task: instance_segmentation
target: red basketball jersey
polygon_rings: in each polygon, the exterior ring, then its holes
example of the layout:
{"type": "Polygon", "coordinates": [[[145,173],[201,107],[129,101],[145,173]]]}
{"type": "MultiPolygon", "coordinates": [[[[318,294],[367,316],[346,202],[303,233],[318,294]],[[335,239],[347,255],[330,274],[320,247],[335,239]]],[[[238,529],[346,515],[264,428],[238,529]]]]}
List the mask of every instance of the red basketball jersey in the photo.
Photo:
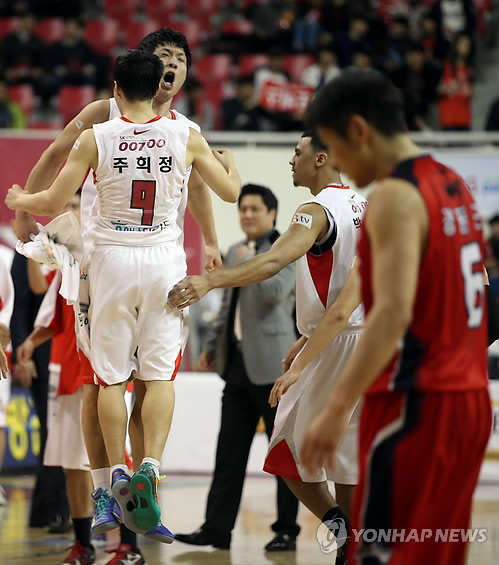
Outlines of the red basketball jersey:
{"type": "MultiPolygon", "coordinates": [[[[390,176],[409,182],[419,191],[425,203],[429,219],[428,239],[421,264],[412,321],[394,357],[371,385],[368,393],[391,390],[414,390],[435,391],[477,389],[487,387],[487,325],[483,273],[484,251],[481,220],[471,193],[461,178],[454,172],[427,154],[399,163],[390,176]]],[[[363,301],[367,316],[373,304],[371,250],[364,222],[362,226],[358,249],[363,301]]]]}

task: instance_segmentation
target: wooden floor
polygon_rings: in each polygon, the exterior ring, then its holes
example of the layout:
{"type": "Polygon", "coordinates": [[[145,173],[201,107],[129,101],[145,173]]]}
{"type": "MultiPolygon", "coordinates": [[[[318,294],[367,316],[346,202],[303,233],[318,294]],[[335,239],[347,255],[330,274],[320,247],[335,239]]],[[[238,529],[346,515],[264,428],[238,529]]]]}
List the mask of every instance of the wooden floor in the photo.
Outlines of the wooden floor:
{"type": "MultiPolygon", "coordinates": [[[[300,509],[299,519],[302,529],[297,545],[297,551],[271,554],[264,554],[263,547],[273,536],[269,526],[274,520],[274,507],[275,485],[273,478],[261,477],[250,477],[246,480],[242,506],[234,532],[231,551],[197,549],[178,542],[168,546],[139,538],[139,543],[147,560],[148,565],[158,565],[179,563],[197,565],[262,565],[266,564],[299,565],[331,565],[334,561],[332,555],[322,553],[316,540],[317,520],[304,508],[300,509]]],[[[72,543],[72,535],[50,535],[44,530],[26,528],[33,481],[31,477],[1,477],[0,481],[7,489],[9,501],[8,507],[0,507],[0,565],[57,565],[66,555],[65,548],[72,543]]],[[[167,484],[161,485],[160,498],[162,505],[164,523],[175,532],[190,532],[199,527],[203,520],[209,477],[199,476],[169,476],[167,484]]],[[[490,486],[480,485],[476,492],[473,516],[473,527],[487,528],[487,541],[471,544],[469,565],[499,565],[499,485],[490,486]]],[[[106,563],[111,557],[100,547],[97,551],[99,565],[106,563]]],[[[118,542],[117,532],[110,532],[106,547],[115,547],[118,542]]]]}

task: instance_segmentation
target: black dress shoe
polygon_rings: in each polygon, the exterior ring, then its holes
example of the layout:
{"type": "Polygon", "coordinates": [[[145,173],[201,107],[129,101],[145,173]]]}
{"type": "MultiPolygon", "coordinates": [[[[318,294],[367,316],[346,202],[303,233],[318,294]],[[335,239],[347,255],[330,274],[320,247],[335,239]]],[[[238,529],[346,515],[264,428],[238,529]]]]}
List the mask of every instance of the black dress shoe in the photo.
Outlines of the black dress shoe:
{"type": "Polygon", "coordinates": [[[230,538],[228,541],[227,539],[223,540],[214,536],[205,530],[201,528],[196,531],[190,534],[175,534],[175,540],[188,544],[192,545],[201,546],[210,545],[218,549],[230,549],[230,538]]]}
{"type": "Polygon", "coordinates": [[[49,523],[48,532],[56,534],[67,533],[72,530],[72,524],[70,518],[57,515],[55,519],[49,523]]]}
{"type": "Polygon", "coordinates": [[[284,551],[292,551],[296,550],[296,538],[288,534],[278,533],[265,547],[265,551],[271,552],[284,551]]]}

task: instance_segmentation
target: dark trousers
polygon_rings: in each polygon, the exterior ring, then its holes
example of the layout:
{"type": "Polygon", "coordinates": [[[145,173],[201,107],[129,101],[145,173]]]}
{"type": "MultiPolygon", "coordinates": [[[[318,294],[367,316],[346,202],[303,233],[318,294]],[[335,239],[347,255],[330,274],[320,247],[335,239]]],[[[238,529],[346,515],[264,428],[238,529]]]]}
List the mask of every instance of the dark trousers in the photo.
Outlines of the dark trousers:
{"type": "Polygon", "coordinates": [[[38,527],[46,525],[52,521],[59,515],[65,517],[69,517],[69,508],[65,488],[65,478],[63,469],[59,467],[48,467],[43,465],[43,460],[47,436],[47,411],[48,389],[48,378],[41,377],[33,379],[31,392],[37,415],[40,421],[40,448],[39,461],[32,498],[29,526],[38,527]]]}
{"type": "MultiPolygon", "coordinates": [[[[230,540],[232,530],[238,513],[250,448],[255,434],[256,427],[260,417],[264,418],[267,433],[269,440],[273,429],[276,408],[269,407],[268,398],[273,385],[255,385],[249,381],[240,351],[235,347],[226,375],[227,382],[223,394],[222,403],[221,424],[218,439],[215,468],[207,501],[206,520],[202,528],[211,533],[220,541],[230,540]]],[[[286,485],[282,478],[277,477],[277,520],[271,527],[276,532],[297,536],[300,529],[296,522],[298,507],[298,501],[286,485]]]]}

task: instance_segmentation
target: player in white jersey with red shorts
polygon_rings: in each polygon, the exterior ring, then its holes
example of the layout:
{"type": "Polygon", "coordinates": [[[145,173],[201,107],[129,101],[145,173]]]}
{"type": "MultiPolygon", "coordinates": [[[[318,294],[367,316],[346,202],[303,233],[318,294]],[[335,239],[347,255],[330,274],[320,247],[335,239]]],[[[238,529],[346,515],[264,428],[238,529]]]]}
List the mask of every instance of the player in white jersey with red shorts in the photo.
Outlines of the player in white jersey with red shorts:
{"type": "Polygon", "coordinates": [[[286,373],[277,380],[271,393],[270,402],[274,405],[286,391],[277,410],[274,430],[264,468],[268,471],[283,477],[291,490],[312,512],[329,525],[337,518],[347,520],[354,488],[358,477],[356,452],[357,442],[357,413],[353,411],[348,434],[333,469],[322,469],[312,474],[305,471],[298,458],[299,449],[308,423],[322,406],[338,372],[350,356],[358,338],[363,318],[355,270],[353,266],[357,238],[366,200],[341,182],[340,174],[328,165],[328,156],[325,148],[313,132],[306,132],[298,144],[291,162],[294,184],[308,186],[315,197],[299,207],[288,229],[274,244],[271,250],[237,267],[199,277],[187,277],[169,294],[169,303],[180,308],[191,305],[212,288],[239,287],[255,283],[268,278],[293,261],[297,260],[297,321],[302,337],[291,349],[285,363],[286,373]],[[327,478],[335,481],[336,499],[329,492],[327,478]]]}
{"type": "Polygon", "coordinates": [[[172,382],[180,359],[182,324],[181,313],[167,310],[165,301],[168,291],[185,271],[185,255],[179,243],[178,210],[191,165],[195,166],[216,193],[226,200],[236,201],[241,182],[229,151],[212,152],[202,136],[184,124],[158,116],[152,110],[152,100],[163,77],[163,65],[156,56],[140,51],[133,51],[120,56],[115,65],[115,94],[123,111],[122,117],[84,132],[76,142],[65,166],[51,188],[38,194],[25,194],[17,184],[9,192],[5,203],[13,209],[20,208],[34,214],[49,214],[63,205],[77,189],[89,167],[95,171],[99,198],[99,214],[95,229],[95,248],[90,267],[90,311],[92,363],[101,387],[99,394],[99,417],[112,474],[113,493],[119,502],[124,523],[139,533],[150,532],[160,523],[160,511],[157,499],[159,464],[171,423],[174,399],[172,382]],[[123,394],[132,369],[137,369],[137,378],[144,381],[146,389],[141,410],[145,456],[139,470],[130,481],[125,462],[125,440],[127,417],[123,394]]]}

